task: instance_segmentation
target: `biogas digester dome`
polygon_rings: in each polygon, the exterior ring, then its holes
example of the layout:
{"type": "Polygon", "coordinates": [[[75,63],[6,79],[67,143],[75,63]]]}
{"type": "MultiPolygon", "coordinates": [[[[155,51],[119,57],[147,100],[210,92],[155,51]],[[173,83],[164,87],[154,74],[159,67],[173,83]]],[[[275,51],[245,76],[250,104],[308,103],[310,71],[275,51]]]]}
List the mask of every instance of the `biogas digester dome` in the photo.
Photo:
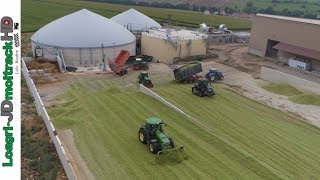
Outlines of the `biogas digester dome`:
{"type": "Polygon", "coordinates": [[[62,52],[66,66],[97,65],[103,64],[103,54],[106,62],[113,59],[119,54],[121,50],[125,50],[129,51],[131,55],[135,55],[136,39],[134,35],[122,26],[113,21],[85,9],[81,10],[63,17],[52,22],[43,27],[34,34],[31,38],[34,55],[42,54],[47,59],[56,59],[58,52],[62,52]]]}
{"type": "Polygon", "coordinates": [[[131,8],[131,9],[128,10],[111,18],[111,20],[112,20],[118,23],[126,28],[131,31],[147,31],[152,28],[161,28],[161,25],[149,17],[143,14],[136,10],[131,8]]]}

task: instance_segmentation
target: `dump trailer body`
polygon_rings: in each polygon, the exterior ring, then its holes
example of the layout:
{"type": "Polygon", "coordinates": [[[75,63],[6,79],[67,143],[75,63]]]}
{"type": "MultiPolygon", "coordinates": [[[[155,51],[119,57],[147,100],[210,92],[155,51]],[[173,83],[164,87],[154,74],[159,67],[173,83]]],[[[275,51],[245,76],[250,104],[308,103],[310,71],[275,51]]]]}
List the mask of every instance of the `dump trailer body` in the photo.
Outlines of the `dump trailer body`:
{"type": "Polygon", "coordinates": [[[186,80],[191,78],[198,73],[202,71],[202,68],[201,63],[197,62],[195,62],[183,66],[179,68],[173,69],[175,78],[178,82],[182,82],[186,80]]]}
{"type": "Polygon", "coordinates": [[[130,55],[130,53],[128,51],[124,50],[122,50],[116,58],[115,60],[110,62],[109,65],[110,69],[114,71],[115,73],[120,74],[121,71],[123,71],[125,63],[126,63],[130,55]]]}

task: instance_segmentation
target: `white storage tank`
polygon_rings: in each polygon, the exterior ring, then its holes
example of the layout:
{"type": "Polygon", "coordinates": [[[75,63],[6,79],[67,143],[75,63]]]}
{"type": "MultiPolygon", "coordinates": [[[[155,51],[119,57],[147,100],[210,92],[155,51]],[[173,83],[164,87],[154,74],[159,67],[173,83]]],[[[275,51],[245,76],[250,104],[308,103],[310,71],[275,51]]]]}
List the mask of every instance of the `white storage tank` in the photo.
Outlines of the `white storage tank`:
{"type": "Polygon", "coordinates": [[[136,39],[134,35],[124,27],[113,21],[85,9],[81,10],[63,17],[52,22],[43,27],[39,30],[31,37],[34,56],[42,56],[46,59],[52,60],[56,60],[58,53],[62,54],[66,66],[98,66],[103,63],[103,56],[106,61],[113,60],[119,54],[121,50],[125,50],[129,51],[131,55],[135,55],[136,49],[136,39]]]}

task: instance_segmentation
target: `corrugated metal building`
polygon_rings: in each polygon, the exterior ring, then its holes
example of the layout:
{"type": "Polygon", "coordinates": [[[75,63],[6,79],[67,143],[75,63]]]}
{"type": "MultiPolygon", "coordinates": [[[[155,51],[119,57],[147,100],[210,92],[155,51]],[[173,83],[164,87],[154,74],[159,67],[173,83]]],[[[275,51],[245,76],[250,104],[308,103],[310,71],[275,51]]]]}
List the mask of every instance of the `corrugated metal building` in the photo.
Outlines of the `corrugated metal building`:
{"type": "Polygon", "coordinates": [[[290,59],[300,61],[304,63],[310,64],[310,70],[320,72],[320,21],[316,20],[288,17],[262,14],[258,14],[252,18],[252,23],[251,34],[249,48],[249,53],[251,53],[262,57],[267,56],[275,58],[279,61],[283,63],[288,64],[290,59]]]}

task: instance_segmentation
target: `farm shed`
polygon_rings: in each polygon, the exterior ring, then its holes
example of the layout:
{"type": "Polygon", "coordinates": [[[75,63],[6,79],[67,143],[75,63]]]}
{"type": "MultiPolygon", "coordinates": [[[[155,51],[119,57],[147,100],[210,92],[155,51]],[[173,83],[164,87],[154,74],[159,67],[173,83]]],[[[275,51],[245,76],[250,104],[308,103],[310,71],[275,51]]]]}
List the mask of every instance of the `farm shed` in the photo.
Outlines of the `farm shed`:
{"type": "Polygon", "coordinates": [[[207,43],[206,44],[207,35],[199,32],[187,30],[176,30],[172,29],[168,30],[164,29],[150,29],[149,32],[143,32],[141,39],[141,53],[144,54],[149,55],[154,57],[154,59],[168,64],[172,64],[175,58],[179,59],[181,58],[185,58],[190,56],[205,55],[206,51],[207,43]]]}
{"type": "Polygon", "coordinates": [[[128,10],[111,18],[111,20],[115,21],[129,30],[135,32],[147,31],[151,28],[161,28],[161,25],[154,20],[147,16],[132,8],[128,10]]]}
{"type": "Polygon", "coordinates": [[[251,53],[260,56],[268,56],[277,59],[277,61],[302,70],[313,71],[319,73],[320,71],[320,41],[319,37],[320,31],[320,21],[318,20],[289,17],[262,14],[258,14],[252,18],[252,25],[249,49],[249,53],[251,53]]]}
{"type": "Polygon", "coordinates": [[[86,66],[84,65],[94,66],[103,64],[103,56],[106,61],[113,60],[119,54],[121,50],[125,50],[129,51],[131,55],[135,55],[136,38],[132,33],[122,26],[109,19],[94,13],[85,9],[81,10],[63,17],[52,22],[43,27],[39,30],[31,37],[32,43],[33,55],[37,57],[42,57],[51,60],[56,60],[57,56],[64,61],[66,66],[86,66]]]}

